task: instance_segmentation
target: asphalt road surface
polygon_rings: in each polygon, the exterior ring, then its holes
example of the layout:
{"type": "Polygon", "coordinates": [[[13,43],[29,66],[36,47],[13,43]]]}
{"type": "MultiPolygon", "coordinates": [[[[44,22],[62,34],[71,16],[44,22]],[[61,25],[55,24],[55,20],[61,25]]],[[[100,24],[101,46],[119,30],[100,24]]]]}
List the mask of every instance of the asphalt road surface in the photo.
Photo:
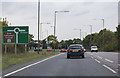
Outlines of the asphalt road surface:
{"type": "Polygon", "coordinates": [[[74,57],[70,59],[67,59],[66,57],[66,53],[62,53],[58,55],[52,56],[54,57],[49,57],[36,62],[25,66],[15,70],[8,73],[5,73],[3,70],[4,76],[118,76],[118,72],[120,64],[118,61],[118,53],[111,53],[103,52],[105,53],[101,52],[95,53],[96,52],[90,53],[92,52],[86,52],[85,54],[85,58],[74,57]]]}

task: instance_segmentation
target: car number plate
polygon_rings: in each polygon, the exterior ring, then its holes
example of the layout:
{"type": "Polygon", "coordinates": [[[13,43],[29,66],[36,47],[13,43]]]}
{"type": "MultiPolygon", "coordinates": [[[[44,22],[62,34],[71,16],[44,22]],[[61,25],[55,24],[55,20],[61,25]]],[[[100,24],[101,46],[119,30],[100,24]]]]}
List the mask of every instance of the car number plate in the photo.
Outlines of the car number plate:
{"type": "Polygon", "coordinates": [[[73,52],[78,52],[78,50],[73,50],[73,52]]]}

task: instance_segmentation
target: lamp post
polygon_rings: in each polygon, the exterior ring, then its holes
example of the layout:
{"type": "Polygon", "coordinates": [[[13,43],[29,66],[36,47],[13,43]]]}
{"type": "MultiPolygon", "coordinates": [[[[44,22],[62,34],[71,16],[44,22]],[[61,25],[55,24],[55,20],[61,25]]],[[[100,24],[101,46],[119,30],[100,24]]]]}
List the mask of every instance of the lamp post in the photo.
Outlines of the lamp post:
{"type": "Polygon", "coordinates": [[[38,55],[39,53],[39,46],[40,48],[39,41],[39,31],[40,19],[40,0],[38,0],[38,55]]]}
{"type": "MultiPolygon", "coordinates": [[[[55,11],[54,14],[54,42],[55,42],[55,38],[56,26],[56,14],[60,12],[70,12],[68,11],[55,11]]],[[[54,44],[54,53],[55,51],[55,43],[54,44]]]]}

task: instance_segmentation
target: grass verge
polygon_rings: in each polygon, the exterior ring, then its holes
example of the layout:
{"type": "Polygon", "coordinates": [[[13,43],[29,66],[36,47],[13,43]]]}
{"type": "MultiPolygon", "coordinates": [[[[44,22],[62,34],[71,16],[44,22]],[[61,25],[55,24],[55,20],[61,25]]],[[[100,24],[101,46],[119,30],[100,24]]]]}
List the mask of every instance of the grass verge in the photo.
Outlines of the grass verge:
{"type": "Polygon", "coordinates": [[[3,70],[9,68],[9,67],[17,64],[21,64],[27,62],[37,59],[42,58],[48,56],[55,55],[56,54],[60,54],[57,52],[40,52],[40,54],[37,54],[37,52],[33,52],[31,53],[27,53],[27,55],[23,54],[25,53],[14,55],[16,54],[11,54],[3,55],[2,58],[2,68],[0,68],[0,70],[3,70]]]}

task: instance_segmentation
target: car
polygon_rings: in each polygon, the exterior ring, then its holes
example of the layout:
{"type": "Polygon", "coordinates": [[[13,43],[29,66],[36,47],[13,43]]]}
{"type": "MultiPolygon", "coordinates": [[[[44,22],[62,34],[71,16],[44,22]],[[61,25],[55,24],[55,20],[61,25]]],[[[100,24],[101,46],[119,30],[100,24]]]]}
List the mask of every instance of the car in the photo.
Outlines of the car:
{"type": "Polygon", "coordinates": [[[74,56],[82,56],[83,59],[85,57],[84,54],[85,53],[82,47],[82,45],[78,44],[73,44],[69,46],[67,52],[67,59],[68,59],[74,56]]]}
{"type": "Polygon", "coordinates": [[[52,52],[54,50],[50,49],[47,49],[47,52],[52,52]]]}
{"type": "Polygon", "coordinates": [[[98,52],[98,50],[97,46],[91,46],[91,52],[98,52]]]}
{"type": "Polygon", "coordinates": [[[62,48],[60,52],[67,52],[67,50],[63,49],[62,48]]]}

